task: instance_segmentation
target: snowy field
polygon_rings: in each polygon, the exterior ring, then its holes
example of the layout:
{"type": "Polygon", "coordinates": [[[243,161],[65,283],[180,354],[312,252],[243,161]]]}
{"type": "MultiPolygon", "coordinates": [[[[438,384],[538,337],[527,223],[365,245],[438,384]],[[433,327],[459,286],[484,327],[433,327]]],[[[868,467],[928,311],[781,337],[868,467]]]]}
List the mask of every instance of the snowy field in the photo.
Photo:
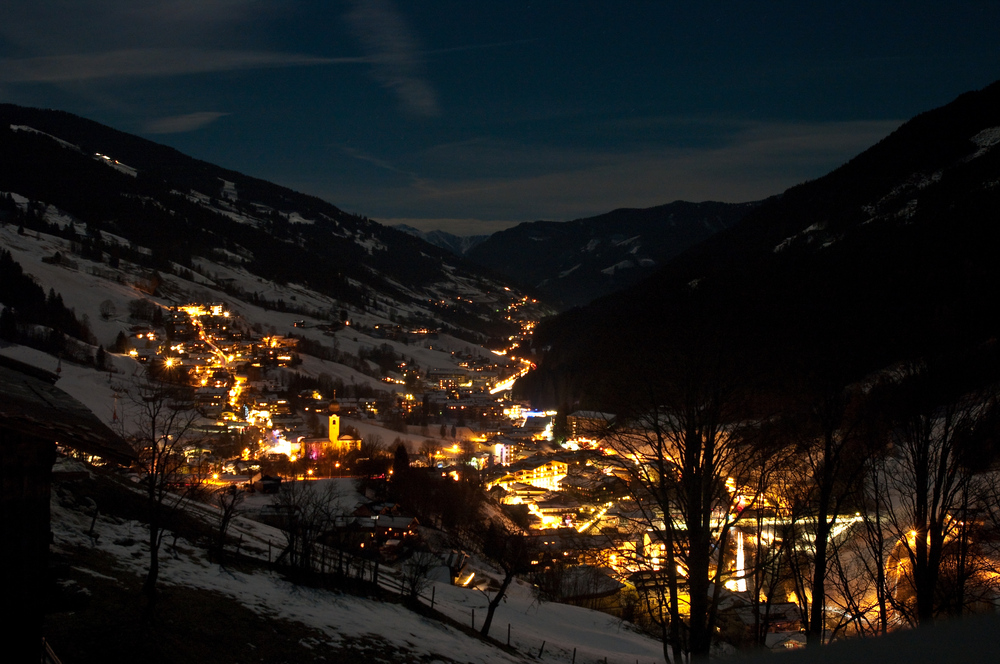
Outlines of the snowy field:
{"type": "MultiPolygon", "coordinates": [[[[150,297],[127,284],[139,272],[124,261],[122,269],[114,270],[107,265],[93,262],[71,254],[70,242],[61,238],[31,231],[19,236],[15,225],[0,225],[0,244],[46,291],[51,288],[61,295],[66,306],[74,310],[78,318],[86,319],[98,342],[108,349],[120,331],[127,330],[134,322],[129,319],[129,304],[138,299],[149,299],[165,307],[192,301],[224,302],[249,325],[267,334],[287,335],[292,333],[357,356],[360,350],[388,344],[396,353],[413,359],[424,369],[444,369],[457,367],[452,351],[488,355],[490,351],[444,334],[420,345],[370,337],[353,327],[344,328],[331,338],[315,327],[337,317],[330,314],[345,307],[341,303],[296,284],[280,285],[265,281],[243,269],[199,258],[195,261],[208,277],[194,273],[192,282],[171,274],[162,274],[164,297],[150,297]],[[214,285],[218,279],[272,301],[282,300],[291,305],[322,314],[325,318],[266,309],[233,298],[214,285]],[[42,259],[57,252],[73,259],[75,265],[42,263],[42,259]],[[106,319],[99,314],[104,301],[112,303],[115,313],[106,319]],[[99,275],[114,275],[123,279],[124,283],[99,275]],[[296,328],[293,323],[304,319],[306,327],[296,328]]],[[[387,391],[401,389],[346,366],[303,355],[303,363],[296,371],[314,377],[324,373],[348,384],[364,385],[387,391]]],[[[390,324],[388,317],[348,310],[350,317],[358,325],[390,324]]],[[[72,222],[51,206],[46,214],[47,220],[64,225],[72,222]]],[[[402,314],[427,313],[412,305],[396,304],[402,314]]]]}
{"type": "MultiPolygon", "coordinates": [[[[418,615],[396,604],[385,603],[324,590],[295,586],[270,571],[251,574],[230,570],[209,562],[203,551],[181,539],[177,544],[177,558],[166,542],[161,557],[160,583],[214,591],[230,597],[263,616],[291,620],[321,631],[335,644],[345,637],[372,636],[413,654],[415,659],[428,656],[444,657],[461,662],[488,663],[535,661],[544,640],[543,661],[571,663],[576,648],[576,662],[603,662],[625,664],[662,662],[661,644],[636,633],[606,614],[554,603],[538,603],[527,584],[514,584],[494,617],[491,636],[503,642],[510,624],[511,642],[519,654],[511,654],[436,621],[418,615]]],[[[52,503],[53,548],[57,550],[91,546],[113,556],[123,573],[144,575],[146,563],[145,527],[140,523],[101,516],[97,521],[97,543],[88,534],[92,515],[61,504],[56,496],[52,503]]],[[[435,608],[461,622],[469,623],[474,608],[478,627],[485,613],[486,599],[481,592],[434,581],[435,608]]],[[[233,537],[243,537],[243,549],[266,559],[269,541],[275,549],[285,542],[281,531],[244,517],[238,517],[229,532],[233,537]]],[[[345,507],[360,500],[350,479],[313,482],[317,489],[328,483],[337,488],[345,507]]],[[[253,494],[241,508],[248,513],[271,501],[268,497],[253,494]]],[[[211,521],[215,517],[211,507],[191,503],[190,510],[211,521]]],[[[477,575],[489,573],[485,567],[478,567],[477,575]]]]}
{"type": "MultiPolygon", "coordinates": [[[[170,295],[156,298],[146,295],[127,284],[137,271],[124,263],[120,270],[73,255],[71,265],[46,263],[41,260],[59,252],[69,257],[72,243],[64,239],[32,231],[19,235],[14,225],[0,225],[0,245],[46,290],[53,288],[81,320],[86,320],[98,342],[108,349],[120,331],[127,331],[134,322],[129,319],[129,304],[140,299],[150,299],[164,307],[192,301],[224,302],[250,326],[267,334],[296,334],[355,356],[362,350],[388,344],[396,353],[416,362],[423,369],[453,369],[457,366],[451,352],[491,355],[489,351],[445,334],[421,344],[410,344],[370,337],[353,327],[344,328],[330,338],[315,326],[328,321],[298,313],[277,312],[234,299],[215,287],[213,280],[222,280],[271,300],[282,299],[318,313],[341,309],[341,305],[332,299],[294,284],[279,285],[264,281],[242,269],[199,258],[196,262],[209,277],[194,273],[192,282],[170,274],[163,274],[163,291],[170,295]],[[101,316],[101,304],[109,301],[114,312],[106,318],[101,316]],[[293,327],[298,320],[305,320],[306,327],[293,327]],[[119,283],[107,275],[119,276],[125,283],[119,283]]],[[[112,382],[126,381],[141,370],[141,366],[130,358],[108,354],[108,362],[116,368],[114,377],[64,362],[58,386],[85,404],[105,422],[110,422],[113,410],[112,382]]],[[[295,372],[314,378],[324,375],[351,385],[392,392],[404,389],[362,373],[349,366],[303,354],[301,364],[293,369],[273,370],[274,374],[295,372]]],[[[58,360],[43,353],[16,346],[2,346],[0,353],[50,371],[56,371],[58,360]]],[[[387,324],[389,320],[374,314],[349,311],[352,320],[363,325],[387,324]]],[[[74,221],[50,206],[45,214],[48,221],[65,225],[74,221]]],[[[388,443],[396,437],[392,432],[377,431],[388,443]]],[[[416,446],[418,437],[410,436],[416,446]]]]}

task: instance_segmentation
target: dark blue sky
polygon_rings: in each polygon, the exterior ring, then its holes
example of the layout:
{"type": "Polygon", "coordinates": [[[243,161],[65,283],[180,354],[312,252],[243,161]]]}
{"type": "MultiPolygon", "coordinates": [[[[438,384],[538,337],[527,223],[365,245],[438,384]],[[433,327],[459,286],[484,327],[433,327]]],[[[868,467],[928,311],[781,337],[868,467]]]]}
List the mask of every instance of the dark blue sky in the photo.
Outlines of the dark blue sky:
{"type": "Polygon", "coordinates": [[[740,201],[760,198],[828,172],[917,114],[1000,78],[1000,1],[840,3],[773,2],[443,2],[243,0],[7,0],[0,9],[0,101],[64,109],[175,147],[188,154],[325,198],[344,209],[390,223],[401,221],[463,233],[490,232],[520,221],[587,217],[619,207],[647,207],[678,199],[740,201]]]}

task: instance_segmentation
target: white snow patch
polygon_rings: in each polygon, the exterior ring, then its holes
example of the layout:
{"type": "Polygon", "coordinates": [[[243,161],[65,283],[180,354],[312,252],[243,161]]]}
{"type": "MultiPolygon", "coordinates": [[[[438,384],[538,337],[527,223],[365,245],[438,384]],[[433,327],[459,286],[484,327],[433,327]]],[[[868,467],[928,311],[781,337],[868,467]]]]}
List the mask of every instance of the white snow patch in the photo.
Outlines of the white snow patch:
{"type": "Polygon", "coordinates": [[[559,278],[563,278],[567,276],[579,268],[582,264],[576,264],[575,266],[559,273],[559,278]]]}
{"type": "Polygon", "coordinates": [[[993,127],[981,131],[971,138],[972,142],[982,148],[987,148],[1000,143],[1000,127],[993,127]]]}
{"type": "Polygon", "coordinates": [[[315,220],[308,219],[303,217],[297,212],[293,212],[289,214],[288,213],[287,218],[290,223],[297,224],[315,224],[315,220]]]}
{"type": "Polygon", "coordinates": [[[825,230],[826,226],[826,222],[818,222],[811,225],[802,231],[785,239],[773,248],[773,253],[779,253],[786,249],[799,238],[805,237],[811,234],[825,230]]]}
{"type": "Polygon", "coordinates": [[[223,184],[222,191],[222,198],[234,201],[238,200],[238,196],[236,186],[234,182],[231,182],[224,179],[220,178],[223,184]]]}
{"type": "Polygon", "coordinates": [[[14,192],[9,192],[11,196],[14,201],[19,207],[23,209],[31,200],[14,192]]]}
{"type": "Polygon", "coordinates": [[[775,253],[779,253],[783,251],[789,247],[794,240],[796,236],[792,236],[785,239],[774,247],[773,252],[775,253]]]}
{"type": "Polygon", "coordinates": [[[97,160],[118,171],[132,177],[137,177],[138,170],[111,158],[103,156],[98,156],[97,160]]]}
{"type": "MultiPolygon", "coordinates": [[[[519,581],[511,585],[506,600],[496,609],[491,636],[506,642],[506,626],[510,624],[510,641],[516,652],[509,653],[438,622],[424,618],[399,605],[294,585],[270,572],[246,573],[212,564],[194,544],[181,539],[164,545],[160,558],[160,582],[165,585],[211,590],[227,596],[265,618],[288,619],[319,630],[336,643],[346,635],[356,636],[370,634],[407,652],[414,661],[439,656],[453,661],[488,664],[535,661],[544,641],[544,660],[561,664],[577,661],[641,662],[662,661],[662,644],[639,634],[607,614],[558,603],[537,601],[530,585],[519,581]]],[[[89,549],[112,556],[123,574],[144,575],[148,559],[144,524],[100,514],[94,526],[95,539],[89,536],[93,514],[62,499],[56,489],[51,500],[52,546],[57,550],[89,549]]],[[[477,591],[432,580],[437,610],[467,625],[474,610],[478,628],[485,614],[486,598],[477,591]]],[[[266,561],[269,545],[283,546],[285,539],[281,531],[243,516],[235,517],[229,532],[242,540],[242,551],[266,561]]],[[[332,485],[344,510],[350,510],[359,499],[351,479],[310,482],[318,490],[332,485]]],[[[195,517],[212,524],[217,518],[215,507],[191,502],[185,509],[195,517]]],[[[252,514],[271,501],[270,497],[254,494],[243,504],[243,515],[252,514]]],[[[472,560],[477,578],[495,577],[495,573],[480,561],[472,560]]],[[[381,578],[388,582],[394,570],[385,565],[381,578]]]]}
{"type": "MultiPolygon", "coordinates": [[[[211,251],[216,255],[239,264],[243,261],[244,257],[228,249],[220,247],[216,247],[211,251]]],[[[252,255],[248,258],[252,259],[252,255]]]]}
{"type": "Polygon", "coordinates": [[[975,158],[984,154],[1000,142],[1000,127],[993,127],[981,131],[971,138],[970,140],[980,148],[970,158],[975,158]]]}
{"type": "Polygon", "coordinates": [[[48,138],[67,148],[82,152],[80,147],[50,134],[33,128],[29,126],[11,124],[10,129],[15,132],[22,131],[37,134],[48,138]]]}
{"type": "Polygon", "coordinates": [[[601,272],[610,276],[614,275],[615,271],[619,270],[628,269],[634,267],[634,262],[627,260],[616,263],[616,264],[602,270],[601,272]]]}
{"type": "Polygon", "coordinates": [[[369,237],[364,237],[359,235],[359,236],[355,238],[355,242],[364,248],[370,255],[376,250],[382,251],[388,249],[383,243],[373,236],[369,237]]]}

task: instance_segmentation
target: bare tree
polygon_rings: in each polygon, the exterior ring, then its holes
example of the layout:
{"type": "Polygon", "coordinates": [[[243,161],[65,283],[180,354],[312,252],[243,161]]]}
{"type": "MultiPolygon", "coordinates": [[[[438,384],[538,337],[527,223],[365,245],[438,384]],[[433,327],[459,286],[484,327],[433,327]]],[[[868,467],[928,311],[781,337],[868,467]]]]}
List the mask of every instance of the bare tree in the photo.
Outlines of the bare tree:
{"type": "Polygon", "coordinates": [[[867,585],[865,602],[870,608],[865,618],[858,617],[857,627],[859,634],[885,635],[896,622],[894,617],[900,614],[896,601],[894,576],[889,573],[888,566],[896,545],[895,540],[885,525],[885,511],[888,488],[886,484],[885,457],[890,451],[883,446],[888,434],[880,428],[884,422],[881,418],[868,416],[865,437],[868,443],[868,454],[863,469],[863,491],[858,505],[862,519],[861,530],[855,543],[855,557],[857,561],[854,577],[865,581],[867,585]]]}
{"type": "Polygon", "coordinates": [[[283,528],[287,544],[277,561],[285,562],[294,569],[306,572],[317,571],[323,564],[321,541],[325,535],[335,528],[339,520],[346,515],[336,483],[328,482],[322,484],[306,481],[283,482],[273,504],[284,515],[285,523],[283,528]]]}
{"type": "Polygon", "coordinates": [[[102,319],[108,321],[117,314],[116,307],[113,301],[109,300],[105,300],[100,303],[99,308],[100,314],[102,319]]]}
{"type": "Polygon", "coordinates": [[[407,597],[412,600],[417,600],[419,596],[431,584],[430,572],[442,564],[441,559],[436,555],[428,551],[415,551],[409,558],[401,563],[400,567],[402,584],[407,597]]]}
{"type": "Polygon", "coordinates": [[[427,438],[421,444],[418,450],[419,454],[427,459],[428,466],[433,467],[435,458],[441,451],[442,447],[439,441],[433,439],[427,438]]]}
{"type": "Polygon", "coordinates": [[[495,514],[469,533],[474,539],[474,544],[491,563],[497,567],[501,574],[501,578],[497,588],[490,587],[483,591],[488,600],[487,613],[480,631],[483,636],[488,636],[496,609],[503,600],[510,585],[517,575],[525,573],[530,569],[531,555],[531,541],[520,528],[502,514],[495,514]]]}
{"type": "Polygon", "coordinates": [[[966,582],[970,575],[970,522],[976,518],[977,497],[983,495],[990,459],[984,458],[990,446],[981,443],[996,434],[998,405],[997,396],[992,389],[972,391],[965,389],[969,382],[956,379],[953,366],[909,364],[880,387],[881,408],[889,415],[888,441],[892,451],[884,455],[878,471],[885,490],[881,497],[884,523],[897,548],[897,601],[911,622],[922,625],[930,624],[940,612],[958,613],[963,610],[966,582]],[[944,573],[949,567],[955,583],[948,589],[944,584],[944,573]]]}
{"type": "Polygon", "coordinates": [[[368,434],[363,440],[360,447],[360,457],[374,458],[384,456],[386,452],[386,445],[384,440],[379,434],[368,434]]]}
{"type": "Polygon", "coordinates": [[[148,374],[126,386],[119,386],[117,392],[123,396],[121,417],[117,421],[118,433],[134,447],[138,458],[137,464],[146,497],[148,524],[149,565],[142,592],[150,596],[155,595],[159,569],[159,552],[165,525],[171,513],[179,507],[186,497],[185,485],[191,484],[182,473],[186,465],[184,448],[197,442],[197,435],[193,427],[197,414],[189,398],[189,390],[184,386],[162,382],[148,374]]]}
{"type": "Polygon", "coordinates": [[[833,541],[834,532],[848,499],[856,497],[860,486],[858,479],[866,458],[866,449],[858,432],[858,393],[837,387],[818,390],[808,401],[804,416],[797,427],[799,439],[796,452],[801,461],[799,479],[794,489],[807,513],[800,523],[811,546],[796,546],[788,552],[795,558],[795,567],[808,571],[798,597],[808,641],[811,646],[823,644],[826,627],[827,579],[837,543],[833,541]]]}
{"type": "Polygon", "coordinates": [[[372,492],[384,499],[387,487],[386,479],[391,463],[391,458],[388,453],[384,439],[376,434],[370,434],[362,441],[354,469],[357,476],[359,491],[364,494],[372,492]]]}
{"type": "Polygon", "coordinates": [[[717,623],[722,584],[730,574],[729,543],[741,506],[754,506],[758,497],[742,495],[737,489],[759,486],[753,478],[758,466],[753,460],[753,447],[741,436],[746,417],[736,387],[716,365],[694,361],[676,367],[671,380],[650,379],[642,402],[635,401],[628,416],[619,418],[605,441],[627,461],[624,465],[631,477],[630,488],[651,541],[646,558],[655,583],[649,587],[660,596],[654,605],[664,611],[664,659],[680,661],[686,651],[695,659],[707,659],[717,623]]]}
{"type": "Polygon", "coordinates": [[[219,536],[218,549],[220,557],[224,550],[227,531],[232,521],[237,514],[245,498],[245,493],[234,485],[227,485],[216,490],[214,494],[214,501],[219,509],[219,536]]]}
{"type": "Polygon", "coordinates": [[[799,474],[795,471],[801,460],[793,446],[786,444],[788,436],[783,426],[774,427],[767,423],[756,431],[758,453],[755,457],[760,469],[752,477],[757,483],[752,492],[757,496],[755,507],[747,510],[738,527],[748,542],[743,578],[737,590],[746,590],[753,617],[751,641],[756,647],[764,647],[773,622],[775,605],[784,603],[794,576],[789,568],[789,561],[793,559],[792,552],[797,544],[803,513],[802,505],[794,499],[798,489],[799,474]]]}

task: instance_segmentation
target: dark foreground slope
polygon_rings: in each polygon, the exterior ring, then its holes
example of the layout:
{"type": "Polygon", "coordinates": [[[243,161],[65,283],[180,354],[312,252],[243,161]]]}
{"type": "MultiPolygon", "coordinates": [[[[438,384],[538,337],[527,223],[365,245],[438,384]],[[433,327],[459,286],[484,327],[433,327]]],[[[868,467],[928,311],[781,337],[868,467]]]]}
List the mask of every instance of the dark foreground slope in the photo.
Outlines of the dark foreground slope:
{"type": "Polygon", "coordinates": [[[661,356],[704,356],[735,367],[774,387],[795,384],[794,377],[813,376],[844,384],[898,361],[961,352],[995,339],[1000,329],[995,303],[1000,295],[1000,147],[1000,84],[995,84],[912,119],[884,140],[825,177],[795,187],[759,206],[738,224],[679,256],[652,278],[624,293],[561,316],[538,330],[537,344],[547,349],[539,369],[519,386],[524,393],[553,404],[595,400],[612,385],[617,392],[628,391],[627,370],[661,356]]]}

